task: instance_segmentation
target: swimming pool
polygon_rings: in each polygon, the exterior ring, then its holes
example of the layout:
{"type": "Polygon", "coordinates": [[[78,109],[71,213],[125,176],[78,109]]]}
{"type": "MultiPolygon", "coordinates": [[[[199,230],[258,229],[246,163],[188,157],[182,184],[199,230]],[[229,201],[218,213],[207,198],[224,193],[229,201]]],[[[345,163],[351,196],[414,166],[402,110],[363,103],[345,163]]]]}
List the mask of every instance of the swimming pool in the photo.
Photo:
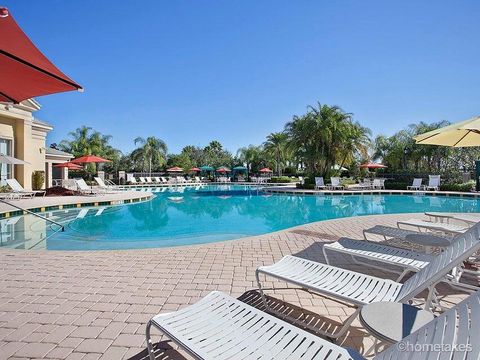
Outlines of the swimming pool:
{"type": "Polygon", "coordinates": [[[200,187],[149,188],[157,195],[153,200],[137,204],[99,208],[88,208],[61,210],[45,213],[47,217],[66,224],[66,232],[58,232],[56,227],[32,215],[1,220],[0,246],[25,249],[74,250],[123,249],[164,247],[205,243],[234,239],[267,233],[315,221],[363,215],[433,211],[480,212],[480,201],[474,198],[397,195],[342,195],[326,196],[267,194],[256,187],[232,185],[209,185],[200,187]]]}

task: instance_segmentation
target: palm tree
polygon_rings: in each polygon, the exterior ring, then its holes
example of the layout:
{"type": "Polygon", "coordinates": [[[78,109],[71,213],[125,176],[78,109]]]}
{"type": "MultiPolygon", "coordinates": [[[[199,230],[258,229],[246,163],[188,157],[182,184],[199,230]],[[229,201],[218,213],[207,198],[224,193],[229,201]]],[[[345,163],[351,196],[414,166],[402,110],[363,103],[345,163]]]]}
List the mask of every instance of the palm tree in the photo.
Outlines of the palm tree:
{"type": "Polygon", "coordinates": [[[237,152],[237,157],[239,161],[243,163],[246,167],[249,173],[253,171],[259,169],[255,169],[256,166],[257,168],[262,160],[261,157],[263,150],[260,146],[249,145],[248,147],[244,147],[240,148],[237,152]]]}
{"type": "Polygon", "coordinates": [[[150,175],[151,175],[153,165],[160,166],[164,165],[166,161],[167,147],[166,143],[162,140],[158,138],[154,137],[147,137],[146,139],[141,137],[137,137],[134,141],[135,145],[139,145],[141,146],[132,153],[134,160],[142,159],[143,167],[143,171],[147,168],[150,175]]]}
{"type": "MultiPolygon", "coordinates": [[[[110,167],[120,160],[121,155],[120,151],[112,147],[109,143],[112,137],[109,135],[104,135],[99,132],[94,130],[90,127],[85,126],[81,126],[74,131],[69,133],[70,139],[62,140],[58,146],[62,150],[70,153],[77,157],[88,155],[96,155],[110,160],[114,163],[108,163],[110,167]]],[[[95,173],[95,165],[89,163],[86,167],[87,172],[91,173],[95,173]]]]}
{"type": "Polygon", "coordinates": [[[265,151],[270,154],[273,158],[275,163],[276,171],[278,176],[281,176],[282,168],[284,164],[285,159],[287,150],[288,141],[288,137],[286,133],[282,132],[275,132],[277,133],[272,133],[267,136],[267,140],[264,144],[265,151]]]}
{"type": "Polygon", "coordinates": [[[294,116],[293,120],[286,124],[285,132],[288,136],[290,144],[298,158],[306,165],[307,171],[311,174],[319,174],[325,177],[330,172],[332,167],[340,161],[343,163],[353,158],[358,153],[366,152],[369,130],[352,121],[352,114],[345,112],[337,106],[322,105],[319,103],[317,107],[309,106],[307,113],[301,116],[294,116]]]}

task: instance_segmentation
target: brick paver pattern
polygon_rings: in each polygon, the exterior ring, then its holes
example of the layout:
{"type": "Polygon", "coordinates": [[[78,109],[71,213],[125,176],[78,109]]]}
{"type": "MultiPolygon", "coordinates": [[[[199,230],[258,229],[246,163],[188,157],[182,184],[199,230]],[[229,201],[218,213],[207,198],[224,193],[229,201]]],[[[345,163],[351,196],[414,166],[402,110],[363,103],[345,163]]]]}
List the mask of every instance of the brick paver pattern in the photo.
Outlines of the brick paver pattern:
{"type": "MultiPolygon", "coordinates": [[[[259,307],[254,270],[259,266],[273,263],[285,255],[291,254],[323,262],[322,244],[344,236],[362,240],[362,230],[378,224],[395,225],[396,220],[418,217],[422,215],[402,214],[358,217],[319,222],[265,235],[231,241],[194,246],[141,250],[111,251],[28,251],[0,250],[0,359],[66,359],[70,360],[119,359],[146,359],[145,324],[156,313],[172,311],[194,302],[212,290],[221,290],[259,307]]],[[[278,302],[285,302],[282,308],[296,309],[300,313],[311,312],[321,321],[318,326],[331,325],[346,319],[353,309],[344,304],[299,290],[270,278],[263,284],[268,288],[275,287],[275,291],[267,290],[268,295],[278,302]]],[[[346,336],[337,343],[352,347],[362,352],[370,347],[374,340],[356,320],[346,336]]],[[[339,255],[329,259],[338,266],[394,279],[396,274],[371,268],[366,261],[355,263],[350,258],[339,255]]],[[[173,343],[153,329],[153,339],[159,342],[158,358],[180,359],[185,358],[173,343]]],[[[445,286],[441,290],[449,295],[442,300],[449,306],[466,297],[463,293],[445,286]]]]}

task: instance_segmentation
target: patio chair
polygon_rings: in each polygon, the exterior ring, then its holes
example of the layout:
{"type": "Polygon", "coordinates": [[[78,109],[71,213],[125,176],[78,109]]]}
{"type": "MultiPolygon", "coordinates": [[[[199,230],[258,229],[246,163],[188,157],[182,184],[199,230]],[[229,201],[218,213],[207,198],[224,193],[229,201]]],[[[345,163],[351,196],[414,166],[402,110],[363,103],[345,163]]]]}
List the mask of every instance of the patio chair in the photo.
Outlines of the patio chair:
{"type": "Polygon", "coordinates": [[[426,188],[422,185],[423,179],[421,178],[414,178],[411,186],[407,186],[407,190],[423,190],[426,188]]]}
{"type": "Polygon", "coordinates": [[[451,271],[459,266],[474,253],[480,250],[480,224],[476,224],[464,234],[455,238],[445,250],[435,257],[424,267],[413,275],[402,284],[398,282],[348,270],[333,266],[316,262],[293,256],[286,256],[273,265],[259,267],[256,271],[256,278],[264,306],[269,309],[260,281],[259,274],[269,276],[298,286],[311,292],[351,304],[357,307],[356,311],[347,319],[338,331],[315,330],[320,334],[334,338],[342,336],[359,313],[363,306],[375,302],[383,301],[390,302],[407,302],[428,288],[428,293],[425,303],[425,309],[431,309],[435,299],[435,286],[445,278],[451,271]]]}
{"type": "Polygon", "coordinates": [[[145,184],[147,183],[146,179],[144,178],[146,177],[139,177],[140,183],[145,184]]]}
{"type": "Polygon", "coordinates": [[[342,190],[344,187],[345,186],[341,185],[340,178],[338,177],[331,177],[331,185],[330,183],[329,188],[333,190],[338,189],[342,190]]]}
{"type": "Polygon", "coordinates": [[[315,189],[325,189],[328,187],[324,184],[324,180],[323,177],[315,177],[315,189]]]}
{"type": "Polygon", "coordinates": [[[147,177],[145,178],[147,183],[151,184],[155,183],[154,182],[151,177],[147,177]]]}
{"type": "Polygon", "coordinates": [[[6,179],[6,182],[8,186],[12,189],[12,192],[22,197],[31,197],[31,198],[37,195],[38,194],[42,194],[42,196],[45,196],[46,192],[45,190],[29,191],[25,190],[21,184],[14,178],[10,179],[6,179]]]}
{"type": "Polygon", "coordinates": [[[131,177],[129,180],[130,184],[134,185],[137,184],[138,184],[138,183],[135,177],[131,177]]]}
{"type": "MultiPolygon", "coordinates": [[[[196,359],[262,359],[266,360],[279,359],[304,360],[359,360],[365,358],[354,350],[342,347],[312,334],[219,291],[213,291],[197,302],[174,312],[157,314],[146,325],[146,340],[150,360],[156,360],[150,333],[152,325],[166,335],[196,359]]],[[[390,345],[385,350],[374,356],[372,360],[443,359],[454,359],[477,360],[480,355],[480,342],[476,341],[476,335],[480,329],[480,292],[476,292],[402,339],[400,343],[390,345]]],[[[406,318],[404,326],[405,332],[413,326],[406,318]]]]}
{"type": "Polygon", "coordinates": [[[75,182],[77,186],[77,190],[83,195],[101,195],[105,194],[105,190],[101,189],[94,189],[88,185],[87,184],[84,179],[75,179],[75,182]]]}
{"type": "Polygon", "coordinates": [[[442,232],[448,234],[454,235],[464,233],[469,227],[469,225],[463,225],[447,223],[436,222],[432,222],[418,219],[411,219],[407,220],[402,220],[397,222],[398,228],[401,228],[400,225],[407,226],[415,227],[419,230],[424,229],[432,231],[442,232]]]}
{"type": "Polygon", "coordinates": [[[440,191],[440,175],[429,175],[429,182],[427,186],[426,185],[426,190],[440,191]]]}

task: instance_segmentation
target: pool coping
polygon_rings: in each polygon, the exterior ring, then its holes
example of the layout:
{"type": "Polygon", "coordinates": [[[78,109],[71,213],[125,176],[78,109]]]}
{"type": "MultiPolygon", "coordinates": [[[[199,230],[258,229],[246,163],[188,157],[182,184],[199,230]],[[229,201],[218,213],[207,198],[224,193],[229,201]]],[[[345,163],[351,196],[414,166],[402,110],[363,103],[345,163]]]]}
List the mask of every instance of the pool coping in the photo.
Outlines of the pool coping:
{"type": "Polygon", "coordinates": [[[42,206],[38,206],[29,208],[27,207],[22,210],[18,210],[4,211],[0,212],[0,219],[2,219],[19,216],[26,215],[30,212],[37,213],[41,213],[51,211],[70,209],[78,208],[91,207],[107,206],[126,205],[148,201],[154,198],[156,196],[151,193],[144,196],[134,198],[120,199],[101,201],[77,202],[56,205],[42,206]]]}
{"type": "Polygon", "coordinates": [[[480,192],[465,192],[443,191],[426,191],[404,190],[321,190],[299,189],[291,187],[277,187],[275,188],[263,188],[262,190],[269,193],[297,195],[370,195],[411,195],[422,196],[461,197],[480,198],[480,192]]]}

